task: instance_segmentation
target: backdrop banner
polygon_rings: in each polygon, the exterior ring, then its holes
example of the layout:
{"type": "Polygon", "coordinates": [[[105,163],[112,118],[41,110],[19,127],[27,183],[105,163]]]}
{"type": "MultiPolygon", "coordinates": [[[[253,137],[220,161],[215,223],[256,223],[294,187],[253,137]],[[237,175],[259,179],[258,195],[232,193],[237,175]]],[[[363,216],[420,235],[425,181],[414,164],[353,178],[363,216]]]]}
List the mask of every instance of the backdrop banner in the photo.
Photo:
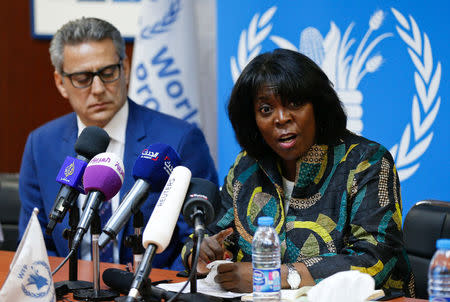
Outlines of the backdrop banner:
{"type": "Polygon", "coordinates": [[[226,106],[233,84],[247,63],[258,54],[277,48],[286,48],[302,52],[315,61],[328,75],[345,106],[348,118],[348,129],[384,145],[394,157],[401,182],[404,218],[413,204],[424,199],[434,199],[450,201],[449,153],[450,141],[450,105],[446,98],[449,94],[448,70],[450,53],[448,38],[450,2],[434,0],[426,1],[360,1],[356,0],[338,1],[328,0],[308,1],[229,0],[217,2],[218,32],[218,149],[219,175],[223,180],[240,149],[236,141],[226,113],[226,106]]]}
{"type": "Polygon", "coordinates": [[[199,89],[199,75],[197,69],[197,51],[193,2],[189,0],[142,0],[141,15],[139,19],[138,31],[135,37],[131,78],[129,93],[130,98],[139,103],[152,109],[166,113],[195,124],[201,128],[200,116],[198,111],[199,89]]]}

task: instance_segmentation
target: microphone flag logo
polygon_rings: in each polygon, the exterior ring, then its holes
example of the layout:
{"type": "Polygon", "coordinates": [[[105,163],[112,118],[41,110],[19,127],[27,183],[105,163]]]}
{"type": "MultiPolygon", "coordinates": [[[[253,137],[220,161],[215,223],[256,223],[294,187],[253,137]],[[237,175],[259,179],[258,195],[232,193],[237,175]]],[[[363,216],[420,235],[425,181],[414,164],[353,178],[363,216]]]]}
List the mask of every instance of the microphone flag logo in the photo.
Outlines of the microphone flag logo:
{"type": "Polygon", "coordinates": [[[156,161],[158,160],[159,152],[149,151],[151,150],[145,149],[144,149],[141,154],[141,158],[150,159],[156,161]]]}
{"type": "Polygon", "coordinates": [[[67,178],[69,176],[73,175],[74,171],[74,162],[73,162],[67,167],[66,168],[64,172],[65,177],[67,178]]]}
{"type": "Polygon", "coordinates": [[[80,193],[85,194],[82,182],[82,178],[85,170],[87,166],[86,162],[82,160],[68,156],[67,156],[56,178],[56,181],[64,185],[67,185],[78,190],[80,193]]]}

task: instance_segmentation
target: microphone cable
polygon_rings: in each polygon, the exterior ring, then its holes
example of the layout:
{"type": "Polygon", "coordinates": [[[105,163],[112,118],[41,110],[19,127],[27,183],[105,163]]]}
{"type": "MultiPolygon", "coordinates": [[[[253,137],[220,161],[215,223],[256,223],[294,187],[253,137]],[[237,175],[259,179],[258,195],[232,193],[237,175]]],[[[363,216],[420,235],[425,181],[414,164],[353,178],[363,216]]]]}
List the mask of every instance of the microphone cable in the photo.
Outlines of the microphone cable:
{"type": "Polygon", "coordinates": [[[196,269],[197,266],[199,257],[201,244],[203,240],[204,234],[202,231],[197,240],[196,253],[193,264],[191,267],[195,268],[195,269],[191,269],[191,271],[186,282],[177,294],[169,299],[167,302],[171,302],[176,300],[181,294],[190,282],[192,282],[193,277],[197,270],[196,269]]]}
{"type": "Polygon", "coordinates": [[[69,253],[66,257],[58,266],[52,273],[52,276],[61,269],[63,265],[67,262],[72,255],[74,253],[75,249],[71,249],[69,253]]]}

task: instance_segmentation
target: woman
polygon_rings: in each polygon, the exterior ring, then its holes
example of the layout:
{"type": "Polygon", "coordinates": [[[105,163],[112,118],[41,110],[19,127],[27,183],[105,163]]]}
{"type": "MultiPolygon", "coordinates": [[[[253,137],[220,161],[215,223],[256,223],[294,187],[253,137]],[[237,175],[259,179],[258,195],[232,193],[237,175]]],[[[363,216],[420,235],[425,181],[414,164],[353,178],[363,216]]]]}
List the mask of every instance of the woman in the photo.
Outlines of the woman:
{"type": "MultiPolygon", "coordinates": [[[[314,284],[337,272],[347,270],[358,270],[372,275],[378,288],[400,289],[407,295],[414,295],[414,282],[402,239],[400,185],[392,157],[384,147],[346,130],[346,116],[338,97],[324,72],[311,60],[302,54],[290,50],[279,49],[255,57],[243,71],[233,89],[228,106],[228,113],[238,141],[243,150],[237,157],[227,176],[221,192],[222,202],[221,212],[210,228],[212,236],[206,238],[202,243],[198,268],[199,273],[207,273],[206,264],[217,259],[232,258],[234,263],[219,265],[216,280],[224,289],[240,292],[252,292],[251,242],[257,226],[257,218],[261,216],[272,216],[281,242],[281,272],[282,288],[294,288],[314,284]],[[288,275],[299,273],[302,282],[287,282],[288,275]],[[292,264],[291,269],[285,264],[292,264]]],[[[190,263],[189,257],[185,257],[186,262],[190,263]]]]}

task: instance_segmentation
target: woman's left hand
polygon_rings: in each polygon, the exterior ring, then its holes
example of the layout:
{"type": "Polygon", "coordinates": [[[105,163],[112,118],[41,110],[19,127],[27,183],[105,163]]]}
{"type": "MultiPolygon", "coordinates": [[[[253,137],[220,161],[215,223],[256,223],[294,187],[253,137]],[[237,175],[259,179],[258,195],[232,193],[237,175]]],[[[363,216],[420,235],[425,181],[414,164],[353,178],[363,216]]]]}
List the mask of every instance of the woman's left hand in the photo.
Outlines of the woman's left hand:
{"type": "Polygon", "coordinates": [[[252,272],[253,274],[252,262],[234,262],[232,263],[227,263],[219,265],[217,269],[218,274],[215,278],[215,281],[220,284],[222,288],[229,291],[245,293],[250,293],[253,291],[252,272]]]}

